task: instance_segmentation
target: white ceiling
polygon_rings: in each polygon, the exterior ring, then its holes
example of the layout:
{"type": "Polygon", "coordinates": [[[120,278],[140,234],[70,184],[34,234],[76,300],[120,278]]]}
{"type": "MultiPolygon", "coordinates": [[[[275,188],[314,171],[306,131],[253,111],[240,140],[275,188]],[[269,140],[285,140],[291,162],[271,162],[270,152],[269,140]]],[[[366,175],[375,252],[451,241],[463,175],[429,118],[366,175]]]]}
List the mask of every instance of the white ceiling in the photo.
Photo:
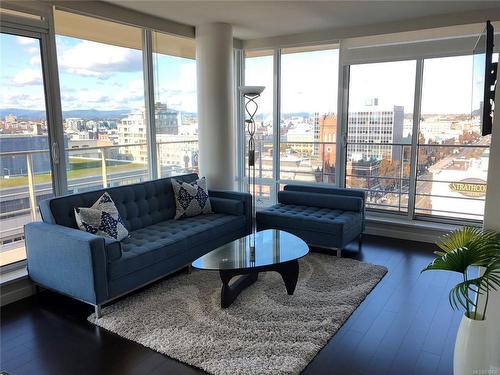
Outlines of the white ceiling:
{"type": "Polygon", "coordinates": [[[436,15],[486,9],[499,7],[500,2],[471,0],[467,1],[353,1],[295,1],[247,0],[207,1],[129,0],[110,0],[109,2],[134,10],[193,26],[210,22],[223,22],[232,24],[234,28],[234,37],[245,40],[316,31],[327,29],[380,24],[436,15]]]}

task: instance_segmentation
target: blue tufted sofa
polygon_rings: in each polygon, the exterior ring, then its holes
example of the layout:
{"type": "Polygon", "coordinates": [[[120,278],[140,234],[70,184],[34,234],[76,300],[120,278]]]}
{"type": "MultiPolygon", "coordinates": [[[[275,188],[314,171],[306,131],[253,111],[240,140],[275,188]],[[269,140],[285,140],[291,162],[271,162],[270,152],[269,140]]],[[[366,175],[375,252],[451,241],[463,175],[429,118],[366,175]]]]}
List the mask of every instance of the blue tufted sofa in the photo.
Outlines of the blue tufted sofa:
{"type": "Polygon", "coordinates": [[[257,230],[272,229],[278,229],[287,231],[298,236],[311,246],[335,249],[340,257],[343,247],[358,237],[361,246],[361,235],[365,226],[365,192],[361,190],[324,187],[316,187],[297,185],[286,185],[283,191],[278,192],[278,204],[256,213],[257,230]]]}
{"type": "MultiPolygon", "coordinates": [[[[214,214],[203,215],[174,221],[175,203],[170,177],[152,181],[48,199],[39,203],[43,222],[36,222],[25,225],[25,235],[29,276],[35,283],[94,305],[98,317],[102,304],[184,267],[202,255],[226,243],[241,237],[251,232],[251,195],[244,193],[209,190],[209,194],[214,214]],[[74,213],[74,207],[90,207],[104,192],[108,192],[114,201],[131,236],[120,242],[112,239],[97,236],[77,229],[74,213]]],[[[174,178],[189,182],[199,178],[195,173],[174,178]]]]}

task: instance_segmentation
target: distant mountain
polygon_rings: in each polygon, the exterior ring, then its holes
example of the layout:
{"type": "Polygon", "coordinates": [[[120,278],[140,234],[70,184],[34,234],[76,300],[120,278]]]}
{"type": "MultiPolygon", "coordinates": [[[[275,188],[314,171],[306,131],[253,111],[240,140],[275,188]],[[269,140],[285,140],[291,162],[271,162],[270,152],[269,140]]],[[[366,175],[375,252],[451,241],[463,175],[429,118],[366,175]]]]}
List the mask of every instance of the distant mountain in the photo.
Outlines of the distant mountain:
{"type": "MultiPolygon", "coordinates": [[[[63,118],[69,118],[76,117],[91,120],[102,120],[119,118],[124,117],[132,111],[126,109],[103,111],[92,109],[86,110],[75,110],[63,111],[63,118]]],[[[4,109],[0,109],[0,117],[3,119],[7,115],[11,114],[22,120],[34,120],[45,119],[45,111],[39,110],[30,110],[15,108],[6,108],[4,109]]]]}
{"type": "Polygon", "coordinates": [[[103,111],[92,109],[87,110],[77,110],[63,111],[63,118],[69,118],[74,117],[88,119],[97,119],[101,120],[125,117],[132,111],[128,109],[114,110],[107,111],[103,111]]]}
{"type": "Polygon", "coordinates": [[[45,119],[45,111],[39,110],[31,110],[12,108],[7,108],[5,109],[0,109],[0,116],[2,120],[8,115],[13,115],[22,120],[33,119],[37,120],[38,119],[45,119]]]}

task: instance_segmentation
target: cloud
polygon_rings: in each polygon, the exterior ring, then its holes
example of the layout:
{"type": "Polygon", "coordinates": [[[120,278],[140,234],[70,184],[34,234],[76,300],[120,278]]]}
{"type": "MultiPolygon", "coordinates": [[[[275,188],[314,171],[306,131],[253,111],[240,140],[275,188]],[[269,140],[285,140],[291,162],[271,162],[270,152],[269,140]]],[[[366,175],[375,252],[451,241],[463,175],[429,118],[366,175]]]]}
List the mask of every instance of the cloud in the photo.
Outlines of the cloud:
{"type": "Polygon", "coordinates": [[[40,55],[40,48],[38,47],[28,47],[30,48],[25,48],[24,51],[29,54],[38,55],[40,55]]]}
{"type": "Polygon", "coordinates": [[[35,44],[37,41],[37,39],[27,37],[17,36],[16,39],[17,43],[21,45],[28,45],[35,44]]]}
{"type": "Polygon", "coordinates": [[[157,101],[166,102],[168,107],[173,109],[191,112],[197,112],[196,77],[196,65],[193,63],[181,64],[179,75],[173,80],[163,81],[160,73],[159,85],[156,89],[157,101]]]}
{"type": "Polygon", "coordinates": [[[41,60],[40,56],[33,56],[30,60],[30,65],[41,65],[41,60]]]}
{"type": "Polygon", "coordinates": [[[31,109],[45,109],[45,103],[44,98],[38,95],[32,95],[24,93],[19,93],[4,92],[2,95],[2,107],[13,107],[31,109]]]}
{"type": "Polygon", "coordinates": [[[88,103],[101,103],[106,102],[110,100],[109,96],[106,95],[99,91],[91,90],[82,90],[77,92],[75,96],[78,101],[88,103]]]}
{"type": "Polygon", "coordinates": [[[66,72],[82,76],[95,77],[105,79],[110,77],[113,73],[126,72],[135,72],[142,71],[142,55],[140,51],[88,41],[82,41],[72,47],[63,47],[58,59],[59,65],[66,72]]]}
{"type": "Polygon", "coordinates": [[[144,108],[144,96],[142,86],[142,81],[140,86],[134,81],[130,81],[127,86],[130,89],[124,89],[118,92],[114,91],[94,89],[62,90],[62,102],[63,110],[78,109],[87,109],[91,108],[99,110],[110,110],[127,108],[132,109],[144,108]]]}
{"type": "Polygon", "coordinates": [[[27,68],[28,69],[23,69],[16,73],[12,80],[12,84],[16,86],[37,85],[43,84],[43,81],[41,72],[39,69],[35,69],[27,68]]]}

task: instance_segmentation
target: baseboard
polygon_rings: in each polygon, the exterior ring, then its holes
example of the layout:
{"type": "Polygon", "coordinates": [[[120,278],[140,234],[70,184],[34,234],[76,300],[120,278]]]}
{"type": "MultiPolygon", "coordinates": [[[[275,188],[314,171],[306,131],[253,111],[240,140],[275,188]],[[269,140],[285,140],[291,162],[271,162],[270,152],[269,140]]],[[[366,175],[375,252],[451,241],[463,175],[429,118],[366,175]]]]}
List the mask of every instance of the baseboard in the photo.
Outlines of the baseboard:
{"type": "Polygon", "coordinates": [[[369,234],[386,237],[410,240],[428,243],[436,243],[444,234],[448,233],[455,228],[455,226],[439,225],[440,226],[433,225],[406,223],[399,223],[376,220],[367,220],[364,233],[369,234]]]}
{"type": "Polygon", "coordinates": [[[27,278],[23,278],[1,285],[0,290],[1,297],[0,300],[0,306],[4,306],[17,301],[28,297],[36,293],[36,289],[35,286],[31,280],[27,278]]]}

